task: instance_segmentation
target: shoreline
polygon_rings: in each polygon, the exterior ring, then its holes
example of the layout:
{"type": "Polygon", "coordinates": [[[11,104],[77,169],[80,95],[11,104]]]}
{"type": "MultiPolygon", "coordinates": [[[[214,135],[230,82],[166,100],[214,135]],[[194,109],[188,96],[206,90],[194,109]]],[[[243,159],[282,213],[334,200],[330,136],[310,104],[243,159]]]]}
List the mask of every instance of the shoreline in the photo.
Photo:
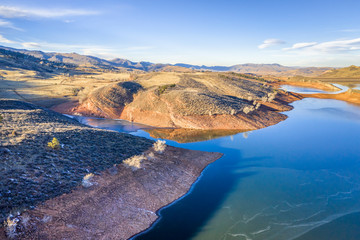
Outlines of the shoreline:
{"type": "MultiPolygon", "coordinates": [[[[181,149],[177,150],[173,147],[168,146],[163,156],[158,156],[157,161],[170,161],[167,159],[174,157],[191,159],[195,161],[205,157],[202,161],[201,166],[197,166],[193,173],[183,175],[179,179],[172,183],[167,182],[169,179],[164,179],[164,184],[162,192],[155,188],[151,190],[143,191],[143,185],[148,184],[154,178],[158,180],[160,176],[154,176],[154,171],[148,173],[152,178],[142,176],[148,169],[140,169],[138,173],[121,166],[115,170],[113,167],[111,171],[119,171],[115,174],[120,177],[116,178],[108,171],[101,173],[101,176],[96,176],[93,181],[98,184],[88,189],[78,188],[69,193],[50,200],[35,209],[28,212],[29,215],[38,219],[51,218],[49,222],[45,223],[41,221],[35,222],[36,230],[31,230],[24,235],[23,239],[32,238],[59,239],[64,237],[74,239],[88,237],[98,237],[108,239],[130,239],[151,228],[161,216],[158,213],[160,210],[169,206],[186,196],[194,185],[199,180],[203,170],[212,162],[221,157],[221,154],[213,153],[209,153],[205,154],[199,151],[181,149]],[[129,189],[122,183],[133,180],[133,185],[137,178],[144,178],[137,187],[133,186],[129,189]],[[129,197],[129,191],[134,192],[134,198],[124,200],[124,196],[129,197]],[[103,226],[101,222],[107,221],[111,219],[107,224],[112,226],[103,226]],[[94,209],[90,213],[85,210],[90,208],[94,209]],[[134,174],[135,176],[128,178],[127,174],[134,174]],[[71,207],[65,206],[71,201],[71,207]],[[104,196],[108,191],[112,196],[108,195],[104,196]],[[180,151],[176,154],[171,153],[175,151],[180,151]],[[150,194],[148,191],[154,191],[150,194]],[[106,196],[106,202],[103,201],[106,196]]],[[[176,164],[177,172],[188,171],[188,169],[178,169],[179,165],[176,164]]],[[[160,184],[157,180],[156,184],[160,184]]]]}
{"type": "MultiPolygon", "coordinates": [[[[199,178],[203,170],[211,163],[221,158],[222,154],[189,150],[168,146],[162,154],[155,152],[150,148],[153,141],[126,134],[88,127],[57,113],[23,102],[2,100],[2,113],[7,124],[0,127],[7,128],[6,133],[12,131],[13,125],[17,125],[16,116],[26,119],[31,116],[22,129],[16,131],[23,137],[19,139],[15,138],[5,146],[11,153],[5,157],[11,162],[16,163],[12,158],[23,149],[40,151],[50,159],[44,163],[49,163],[63,159],[67,162],[67,155],[73,151],[81,151],[88,147],[91,152],[99,151],[113,161],[110,151],[115,151],[118,155],[126,149],[139,149],[136,141],[143,141],[146,156],[152,156],[144,160],[142,168],[134,171],[119,163],[126,158],[126,154],[121,158],[95,171],[94,185],[86,189],[78,183],[76,188],[71,187],[70,191],[61,193],[61,189],[55,185],[56,195],[36,203],[37,208],[24,211],[22,215],[18,216],[19,221],[16,234],[18,239],[30,239],[43,238],[50,239],[86,237],[127,239],[149,228],[158,217],[155,212],[184,196],[199,178]],[[64,150],[55,151],[46,149],[37,149],[36,143],[42,145],[48,141],[49,135],[58,137],[60,142],[65,144],[64,150]],[[120,139],[125,137],[134,142],[123,145],[113,146],[108,150],[97,149],[102,145],[106,146],[105,139],[115,141],[116,137],[120,139]],[[90,131],[85,145],[79,146],[83,131],[90,131]],[[69,130],[77,130],[76,135],[72,135],[66,142],[64,137],[68,135],[69,130]],[[49,131],[43,127],[48,127],[48,117],[53,120],[49,123],[54,128],[49,131]],[[34,114],[44,121],[39,124],[34,114]],[[99,134],[105,135],[103,140],[98,139],[99,134]],[[25,139],[34,138],[34,143],[25,139]],[[35,133],[25,131],[35,129],[35,133]],[[35,128],[32,124],[37,124],[35,128]]],[[[0,239],[4,239],[4,228],[0,228],[0,239]]],[[[71,174],[77,176],[81,180],[84,174],[71,174]]],[[[66,179],[62,179],[63,186],[67,186],[66,179]]],[[[80,159],[87,156],[80,152],[80,159]]],[[[132,156],[136,154],[130,151],[127,155],[132,156]]],[[[33,156],[24,152],[24,156],[33,156]]],[[[76,160],[69,160],[71,164],[76,160]]],[[[52,181],[52,177],[45,181],[52,181]]]]}
{"type": "Polygon", "coordinates": [[[309,94],[300,94],[304,97],[309,98],[330,99],[333,99],[343,101],[354,104],[359,105],[360,105],[360,90],[354,90],[350,89],[345,92],[340,93],[336,94],[319,93],[309,94]]]}
{"type": "Polygon", "coordinates": [[[312,88],[321,90],[325,91],[334,92],[342,90],[330,83],[316,82],[308,81],[303,82],[299,81],[282,81],[276,84],[280,86],[283,85],[287,85],[301,87],[312,88]]]}

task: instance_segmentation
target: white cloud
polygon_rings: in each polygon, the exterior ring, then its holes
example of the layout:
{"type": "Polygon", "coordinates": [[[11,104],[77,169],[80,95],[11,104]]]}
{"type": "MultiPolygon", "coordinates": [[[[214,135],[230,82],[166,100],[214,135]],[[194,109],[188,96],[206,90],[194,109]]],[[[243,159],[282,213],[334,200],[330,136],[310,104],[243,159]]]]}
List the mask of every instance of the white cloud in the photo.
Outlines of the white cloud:
{"type": "Polygon", "coordinates": [[[289,50],[303,50],[301,51],[320,53],[318,52],[327,53],[337,53],[341,52],[343,53],[355,51],[360,50],[360,38],[356,38],[354,39],[340,40],[330,41],[318,43],[314,42],[306,43],[297,43],[292,46],[293,47],[287,48],[282,49],[286,51],[289,50]]]}
{"type": "Polygon", "coordinates": [[[286,42],[282,40],[278,39],[266,39],[262,44],[258,46],[259,49],[263,49],[278,45],[285,44],[286,42]]]}
{"type": "Polygon", "coordinates": [[[341,30],[340,31],[340,32],[344,32],[351,33],[360,32],[360,29],[343,29],[341,30]]]}
{"type": "Polygon", "coordinates": [[[32,8],[16,7],[0,5],[0,16],[6,18],[21,18],[32,17],[49,18],[53,18],[69,16],[77,16],[92,15],[99,14],[99,12],[79,9],[54,9],[36,8],[32,8]]]}
{"type": "Polygon", "coordinates": [[[79,53],[84,55],[95,56],[101,58],[108,59],[112,59],[118,57],[119,57],[119,55],[114,53],[114,50],[109,49],[107,48],[103,48],[95,46],[94,47],[90,47],[84,48],[79,51],[79,53]]]}
{"type": "Polygon", "coordinates": [[[10,22],[2,19],[0,19],[0,27],[9,28],[22,31],[22,29],[18,28],[13,25],[14,24],[10,22]]]}
{"type": "Polygon", "coordinates": [[[0,36],[0,43],[5,43],[10,44],[17,43],[13,41],[8,39],[1,35],[0,36]]]}
{"type": "Polygon", "coordinates": [[[67,19],[63,21],[66,23],[72,23],[76,21],[72,20],[67,19]]]}
{"type": "Polygon", "coordinates": [[[291,50],[300,49],[304,48],[311,47],[317,44],[317,42],[303,42],[299,43],[293,44],[293,46],[289,48],[285,48],[282,50],[291,50]]]}
{"type": "Polygon", "coordinates": [[[25,48],[30,49],[35,49],[33,48],[37,49],[41,48],[41,45],[39,43],[31,42],[25,42],[20,44],[25,48]]]}
{"type": "Polygon", "coordinates": [[[129,47],[121,49],[123,51],[135,52],[136,51],[142,51],[147,50],[155,48],[151,46],[132,46],[134,47],[129,47]]]}
{"type": "Polygon", "coordinates": [[[312,50],[315,50],[323,52],[340,52],[338,51],[344,52],[348,51],[359,50],[360,48],[360,38],[356,38],[356,39],[345,40],[341,40],[331,41],[320,43],[312,47],[312,50]]]}
{"type": "Polygon", "coordinates": [[[43,51],[58,52],[66,53],[75,52],[79,54],[86,55],[95,56],[100,58],[111,59],[115,58],[120,56],[118,55],[114,49],[96,45],[89,45],[67,44],[58,43],[38,42],[17,42],[11,41],[11,43],[14,43],[20,45],[24,48],[34,50],[34,49],[43,51]]]}

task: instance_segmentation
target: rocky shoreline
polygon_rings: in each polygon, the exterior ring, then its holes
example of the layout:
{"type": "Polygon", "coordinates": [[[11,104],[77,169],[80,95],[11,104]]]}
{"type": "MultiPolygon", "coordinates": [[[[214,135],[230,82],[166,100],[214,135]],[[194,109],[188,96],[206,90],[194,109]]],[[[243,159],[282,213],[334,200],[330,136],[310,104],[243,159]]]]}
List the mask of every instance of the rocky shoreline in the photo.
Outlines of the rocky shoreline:
{"type": "MultiPolygon", "coordinates": [[[[0,100],[1,128],[1,173],[5,182],[1,185],[1,223],[11,212],[13,216],[9,219],[15,222],[15,237],[19,239],[81,239],[85,238],[108,239],[126,239],[148,228],[157,218],[156,211],[185,194],[207,165],[221,157],[221,153],[212,153],[188,150],[167,146],[163,153],[154,151],[150,140],[125,134],[88,127],[57,113],[23,102],[11,100],[0,100]],[[124,159],[140,154],[147,156],[140,169],[135,171],[121,164],[124,159]],[[57,138],[62,146],[57,150],[51,149],[46,145],[53,137],[57,138]],[[92,186],[85,188],[81,183],[87,173],[93,173],[92,186]],[[23,213],[18,215],[18,211],[23,213]]],[[[0,231],[0,239],[6,238],[4,225],[0,231]]]]}

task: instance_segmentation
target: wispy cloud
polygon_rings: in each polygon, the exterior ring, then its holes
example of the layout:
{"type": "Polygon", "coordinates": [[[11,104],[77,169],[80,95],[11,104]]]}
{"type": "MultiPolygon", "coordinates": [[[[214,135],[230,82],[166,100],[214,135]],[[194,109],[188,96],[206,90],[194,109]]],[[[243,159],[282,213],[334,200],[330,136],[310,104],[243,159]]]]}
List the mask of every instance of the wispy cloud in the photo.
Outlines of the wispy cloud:
{"type": "Polygon", "coordinates": [[[282,49],[286,51],[291,50],[300,50],[310,52],[334,53],[338,53],[340,52],[344,53],[349,52],[356,51],[360,50],[360,38],[356,38],[354,39],[350,39],[340,40],[330,41],[318,43],[314,42],[306,43],[297,43],[292,46],[293,47],[287,48],[282,49]]]}
{"type": "Polygon", "coordinates": [[[263,49],[278,45],[285,44],[286,42],[282,40],[278,39],[267,39],[265,40],[264,40],[262,44],[258,46],[259,49],[263,49]]]}
{"type": "Polygon", "coordinates": [[[351,33],[360,32],[360,29],[343,29],[338,32],[342,32],[351,33]]]}
{"type": "Polygon", "coordinates": [[[10,40],[6,38],[2,35],[0,33],[0,43],[13,44],[17,42],[10,40]]]}
{"type": "Polygon", "coordinates": [[[0,34],[0,43],[10,44],[13,47],[17,47],[21,46],[23,48],[31,50],[37,50],[53,52],[60,52],[64,53],[75,52],[83,55],[87,55],[94,56],[106,59],[113,59],[121,56],[125,51],[128,55],[129,52],[136,53],[146,51],[154,48],[150,46],[133,46],[116,49],[103,46],[99,45],[73,44],[51,43],[43,41],[35,42],[27,42],[20,40],[14,41],[7,38],[0,34]]]}
{"type": "Polygon", "coordinates": [[[136,51],[142,51],[147,50],[155,48],[151,46],[132,46],[134,47],[129,47],[121,49],[123,51],[135,52],[136,51]]]}
{"type": "Polygon", "coordinates": [[[21,31],[23,30],[19,28],[14,26],[14,24],[8,21],[1,19],[0,20],[0,27],[3,28],[9,28],[21,31]]]}
{"type": "Polygon", "coordinates": [[[112,49],[96,46],[90,47],[92,46],[85,48],[81,49],[80,53],[85,55],[94,56],[101,58],[108,59],[113,59],[119,57],[119,54],[114,53],[114,50],[112,49]]]}
{"type": "Polygon", "coordinates": [[[293,46],[289,48],[284,48],[282,49],[286,51],[288,50],[292,50],[305,48],[314,46],[318,43],[316,42],[303,42],[299,43],[293,44],[293,46]]]}
{"type": "Polygon", "coordinates": [[[32,49],[40,49],[41,47],[41,45],[37,43],[33,42],[25,42],[23,43],[20,44],[25,48],[32,49]]]}
{"type": "Polygon", "coordinates": [[[85,10],[81,9],[53,9],[37,8],[33,8],[17,7],[0,5],[0,16],[6,18],[26,18],[30,17],[49,18],[65,17],[70,16],[74,16],[95,15],[100,13],[96,11],[85,10]]]}

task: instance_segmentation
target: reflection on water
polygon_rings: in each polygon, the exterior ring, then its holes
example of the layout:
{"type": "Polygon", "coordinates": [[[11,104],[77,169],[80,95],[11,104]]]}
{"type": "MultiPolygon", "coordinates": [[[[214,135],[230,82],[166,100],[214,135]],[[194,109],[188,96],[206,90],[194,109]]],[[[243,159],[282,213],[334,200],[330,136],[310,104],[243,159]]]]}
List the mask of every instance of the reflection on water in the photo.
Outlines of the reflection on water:
{"type": "Polygon", "coordinates": [[[171,140],[175,141],[179,143],[185,143],[196,142],[214,139],[217,138],[236,134],[241,132],[245,132],[247,130],[208,130],[186,129],[146,129],[145,131],[149,133],[152,138],[158,138],[171,140]]]}
{"type": "Polygon", "coordinates": [[[105,129],[113,130],[121,132],[132,133],[137,131],[141,129],[151,129],[152,127],[145,125],[140,124],[131,122],[124,120],[120,120],[108,119],[89,117],[76,116],[72,116],[70,117],[74,118],[81,123],[95,127],[105,129]]]}
{"type": "MultiPolygon", "coordinates": [[[[244,239],[248,240],[267,239],[282,240],[293,239],[307,232],[306,239],[328,239],[329,232],[309,231],[345,215],[360,211],[360,131],[360,108],[337,100],[314,99],[309,98],[293,103],[295,109],[287,113],[288,119],[274,126],[255,131],[217,138],[207,141],[182,144],[168,140],[167,143],[174,146],[206,151],[215,151],[224,153],[224,157],[210,165],[188,195],[160,211],[161,219],[148,231],[134,239],[191,239],[202,240],[221,239],[225,240],[236,239],[244,239]]],[[[343,236],[352,225],[336,228],[336,224],[329,230],[338,231],[339,236],[343,236]]],[[[139,130],[131,134],[151,138],[148,132],[139,130]]]]}
{"type": "Polygon", "coordinates": [[[321,90],[313,88],[303,87],[287,85],[282,85],[280,89],[292,92],[301,93],[311,94],[314,93],[326,93],[326,91],[321,90]]]}

